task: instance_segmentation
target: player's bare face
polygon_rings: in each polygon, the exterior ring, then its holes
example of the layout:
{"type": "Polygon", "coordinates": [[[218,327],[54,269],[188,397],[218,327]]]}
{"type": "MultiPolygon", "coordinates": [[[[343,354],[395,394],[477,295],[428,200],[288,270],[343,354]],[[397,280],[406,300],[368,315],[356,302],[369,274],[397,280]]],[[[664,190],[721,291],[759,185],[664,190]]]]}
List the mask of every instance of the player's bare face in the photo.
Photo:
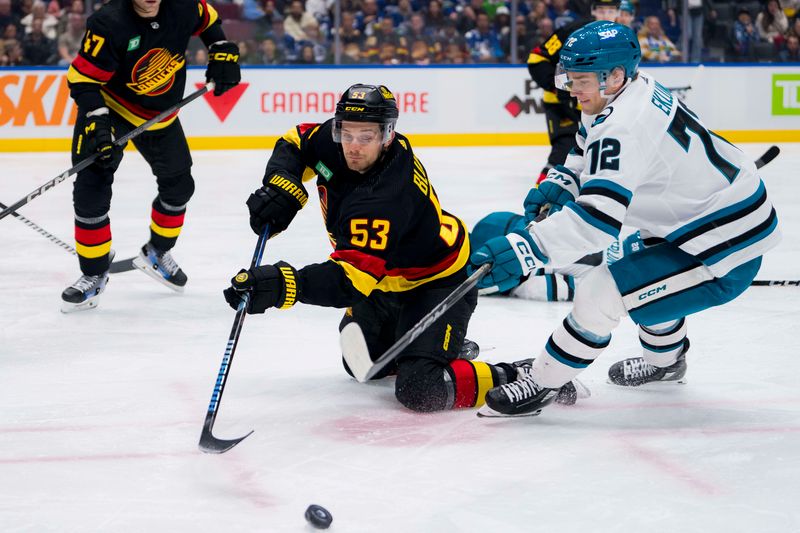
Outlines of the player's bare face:
{"type": "Polygon", "coordinates": [[[593,9],[592,13],[596,20],[603,21],[614,22],[618,16],[619,12],[618,8],[614,7],[606,6],[598,6],[593,9]]]}
{"type": "Polygon", "coordinates": [[[376,123],[348,122],[342,122],[341,141],[343,151],[348,168],[359,173],[365,173],[375,164],[381,153],[383,146],[380,126],[376,123]]]}
{"type": "Polygon", "coordinates": [[[600,84],[597,75],[592,72],[569,72],[568,77],[571,82],[570,89],[570,94],[578,100],[584,113],[591,115],[599,113],[605,106],[606,100],[600,92],[600,84]]]}
{"type": "Polygon", "coordinates": [[[161,0],[132,0],[135,13],[141,17],[148,18],[155,17],[159,11],[161,0]]]}

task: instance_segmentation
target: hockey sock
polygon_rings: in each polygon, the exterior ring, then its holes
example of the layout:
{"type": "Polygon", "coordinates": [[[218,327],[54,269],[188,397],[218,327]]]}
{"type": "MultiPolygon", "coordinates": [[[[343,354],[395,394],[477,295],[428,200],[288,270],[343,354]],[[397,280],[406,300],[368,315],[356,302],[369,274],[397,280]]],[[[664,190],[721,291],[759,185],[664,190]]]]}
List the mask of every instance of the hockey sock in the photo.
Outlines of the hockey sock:
{"type": "Polygon", "coordinates": [[[151,244],[160,251],[167,251],[173,248],[181,231],[184,221],[186,209],[186,205],[178,206],[172,206],[165,203],[158,197],[152,202],[152,207],[150,231],[151,235],[150,240],[151,244]]]}
{"type": "Polygon", "coordinates": [[[75,230],[76,250],[78,254],[80,267],[83,274],[92,276],[104,274],[109,268],[109,254],[112,242],[110,224],[110,220],[107,214],[102,216],[93,218],[75,217],[75,230]]]}
{"type": "Polygon", "coordinates": [[[444,370],[445,383],[447,390],[447,396],[446,409],[478,407],[484,404],[487,391],[495,386],[499,386],[516,379],[516,371],[510,364],[490,364],[480,361],[472,361],[461,359],[453,359],[444,370]]]}
{"type": "Polygon", "coordinates": [[[687,328],[685,318],[678,320],[650,326],[639,325],[639,335],[645,361],[654,366],[665,368],[672,365],[676,360],[683,348],[687,333],[687,328]]]}
{"type": "Polygon", "coordinates": [[[609,344],[612,335],[600,336],[581,327],[570,314],[563,320],[561,325],[552,333],[540,355],[533,363],[531,370],[531,376],[536,383],[542,386],[550,388],[558,388],[572,380],[595,360],[609,344]]]}

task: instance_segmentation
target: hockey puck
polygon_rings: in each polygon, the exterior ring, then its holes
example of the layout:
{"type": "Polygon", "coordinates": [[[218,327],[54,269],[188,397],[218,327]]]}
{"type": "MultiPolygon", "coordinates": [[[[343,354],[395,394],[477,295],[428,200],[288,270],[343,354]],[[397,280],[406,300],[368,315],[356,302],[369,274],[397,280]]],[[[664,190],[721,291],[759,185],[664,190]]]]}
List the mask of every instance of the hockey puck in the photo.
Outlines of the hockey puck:
{"type": "Polygon", "coordinates": [[[317,529],[327,529],[332,524],[332,515],[322,506],[312,504],[307,509],[305,513],[305,519],[317,529]]]}

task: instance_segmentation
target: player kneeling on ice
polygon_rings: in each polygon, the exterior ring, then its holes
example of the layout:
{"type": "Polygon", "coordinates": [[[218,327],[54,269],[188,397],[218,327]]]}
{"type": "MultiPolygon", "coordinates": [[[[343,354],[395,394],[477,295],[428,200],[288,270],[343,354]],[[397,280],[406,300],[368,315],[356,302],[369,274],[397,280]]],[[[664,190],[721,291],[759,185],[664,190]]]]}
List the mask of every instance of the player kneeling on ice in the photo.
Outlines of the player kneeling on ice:
{"type": "Polygon", "coordinates": [[[644,356],[618,362],[609,369],[609,380],[624,387],[682,378],[686,370],[686,315],[731,301],[749,286],[761,264],[762,255],[780,241],[777,218],[755,166],[739,149],[706,129],[698,117],[653,78],[637,70],[641,54],[637,38],[630,28],[614,23],[596,21],[571,34],[562,50],[555,82],[575,96],[583,107],[576,148],[562,165],[551,170],[546,180],[525,199],[526,217],[534,223],[489,240],[470,256],[474,266],[492,262],[492,269],[479,286],[499,286],[544,267],[559,268],[575,263],[578,259],[605,249],[618,237],[623,224],[639,230],[643,245],[609,266],[605,261],[587,273],[576,287],[573,310],[550,337],[525,378],[493,389],[487,392],[485,414],[503,416],[536,414],[552,401],[559,387],[570,381],[597,358],[610,341],[612,331],[627,313],[638,326],[644,356]],[[537,214],[549,207],[549,217],[537,222],[537,214]]]}
{"type": "MultiPolygon", "coordinates": [[[[308,199],[303,180],[316,176],[322,214],[334,250],[327,261],[297,269],[284,262],[241,271],[225,291],[225,299],[236,309],[244,291],[250,291],[248,313],[262,313],[269,308],[287,309],[297,302],[321,306],[347,308],[339,329],[354,321],[363,331],[371,356],[381,354],[465,279],[470,247],[464,223],[442,208],[422,163],[415,155],[408,139],[394,130],[399,111],[393,94],[384,86],[355,84],[346,90],[337,105],[334,118],[321,124],[302,124],[290,130],[276,144],[261,186],[247,199],[252,229],[259,235],[267,225],[272,236],[285,230],[308,199]]],[[[395,395],[403,405],[415,411],[435,411],[483,404],[485,391],[523,376],[530,362],[490,364],[472,360],[478,348],[464,338],[477,300],[477,289],[473,289],[412,343],[375,378],[396,374],[395,395]]],[[[574,387],[568,386],[563,396],[565,403],[574,402],[574,387]]]]}

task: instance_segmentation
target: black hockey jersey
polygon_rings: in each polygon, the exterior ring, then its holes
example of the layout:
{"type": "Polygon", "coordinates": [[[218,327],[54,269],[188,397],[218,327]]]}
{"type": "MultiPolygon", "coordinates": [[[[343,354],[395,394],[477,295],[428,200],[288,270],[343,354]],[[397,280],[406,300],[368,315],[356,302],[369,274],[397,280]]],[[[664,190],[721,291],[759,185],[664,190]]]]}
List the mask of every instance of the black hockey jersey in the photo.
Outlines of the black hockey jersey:
{"type": "MultiPolygon", "coordinates": [[[[82,47],[68,70],[68,80],[72,95],[79,107],[92,109],[106,105],[135,126],[140,125],[181,100],[184,92],[186,78],[185,53],[191,35],[199,35],[207,45],[224,38],[216,10],[204,0],[170,0],[161,2],[158,14],[152,18],[143,18],[135,13],[131,0],[112,0],[87,19],[87,29],[82,47]]],[[[175,120],[177,112],[151,128],[163,128],[175,120]]]]}
{"type": "Polygon", "coordinates": [[[360,174],[348,168],[340,145],[332,140],[332,119],[322,124],[300,124],[279,140],[267,165],[264,182],[276,175],[308,180],[316,175],[321,208],[330,240],[334,250],[326,263],[306,266],[298,272],[301,290],[299,300],[305,303],[345,308],[375,290],[387,292],[404,292],[432,282],[452,283],[464,278],[470,249],[468,235],[462,221],[442,209],[423,165],[414,154],[409,140],[397,132],[388,149],[367,173],[360,174]]]}
{"type": "Polygon", "coordinates": [[[541,44],[533,48],[527,60],[527,65],[532,78],[544,91],[543,99],[544,103],[564,103],[570,101],[571,97],[568,92],[556,89],[554,79],[557,64],[560,60],[560,51],[570,34],[589,23],[591,19],[575,21],[560,28],[541,44]]]}

